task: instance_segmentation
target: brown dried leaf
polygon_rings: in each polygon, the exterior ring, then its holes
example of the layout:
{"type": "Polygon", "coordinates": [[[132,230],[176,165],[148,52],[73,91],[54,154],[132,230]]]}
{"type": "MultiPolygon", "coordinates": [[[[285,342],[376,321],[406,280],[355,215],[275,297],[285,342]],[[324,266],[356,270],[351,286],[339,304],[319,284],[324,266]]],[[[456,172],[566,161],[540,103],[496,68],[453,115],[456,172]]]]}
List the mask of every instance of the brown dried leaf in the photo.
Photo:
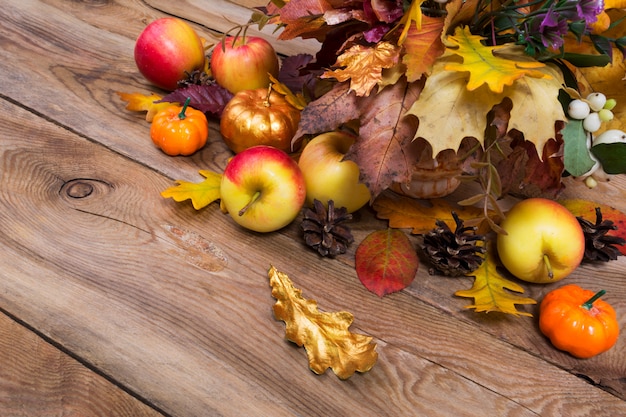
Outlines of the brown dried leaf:
{"type": "Polygon", "coordinates": [[[408,109],[418,99],[422,86],[421,82],[408,83],[404,80],[400,80],[395,85],[386,87],[380,93],[360,98],[357,105],[362,123],[359,132],[359,137],[346,155],[346,159],[352,160],[359,166],[362,180],[368,187],[374,199],[394,182],[407,182],[411,176],[414,162],[418,159],[421,151],[417,143],[412,141],[414,135],[417,128],[417,120],[412,116],[406,114],[408,109]]]}
{"type": "Polygon", "coordinates": [[[373,208],[376,212],[378,218],[389,220],[389,227],[405,229],[411,228],[413,234],[424,234],[431,230],[437,220],[441,220],[449,224],[454,224],[455,222],[451,214],[454,211],[463,219],[466,226],[473,226],[477,225],[482,221],[484,213],[482,209],[470,206],[452,206],[447,200],[441,199],[432,199],[427,202],[421,202],[415,199],[403,196],[391,192],[387,192],[380,195],[373,203],[373,208]]]}
{"type": "Polygon", "coordinates": [[[303,298],[300,290],[295,288],[288,276],[271,266],[268,273],[272,290],[272,295],[277,301],[273,308],[275,319],[284,321],[286,326],[286,338],[300,346],[304,346],[308,356],[310,369],[317,374],[323,374],[329,366],[339,378],[346,379],[350,377],[356,372],[368,372],[377,361],[376,344],[371,342],[373,337],[352,333],[348,330],[354,318],[350,312],[319,312],[316,301],[303,298]]]}

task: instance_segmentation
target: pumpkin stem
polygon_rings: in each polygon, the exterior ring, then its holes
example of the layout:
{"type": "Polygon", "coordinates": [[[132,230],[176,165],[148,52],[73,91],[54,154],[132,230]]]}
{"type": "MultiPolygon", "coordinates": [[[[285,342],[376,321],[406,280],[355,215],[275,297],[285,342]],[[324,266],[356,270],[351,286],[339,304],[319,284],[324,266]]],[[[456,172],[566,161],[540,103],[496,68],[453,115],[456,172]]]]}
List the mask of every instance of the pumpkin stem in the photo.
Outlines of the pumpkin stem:
{"type": "Polygon", "coordinates": [[[190,102],[191,98],[192,97],[187,97],[187,98],[178,116],[180,120],[184,120],[186,118],[186,114],[185,113],[187,108],[190,102]]]}
{"type": "Polygon", "coordinates": [[[270,107],[270,96],[272,92],[272,89],[273,83],[270,82],[265,100],[264,99],[263,105],[266,107],[270,107]]]}
{"type": "Polygon", "coordinates": [[[597,293],[584,303],[583,302],[582,307],[588,310],[589,310],[593,307],[593,303],[601,297],[606,294],[606,290],[601,290],[597,292],[597,293]]]}

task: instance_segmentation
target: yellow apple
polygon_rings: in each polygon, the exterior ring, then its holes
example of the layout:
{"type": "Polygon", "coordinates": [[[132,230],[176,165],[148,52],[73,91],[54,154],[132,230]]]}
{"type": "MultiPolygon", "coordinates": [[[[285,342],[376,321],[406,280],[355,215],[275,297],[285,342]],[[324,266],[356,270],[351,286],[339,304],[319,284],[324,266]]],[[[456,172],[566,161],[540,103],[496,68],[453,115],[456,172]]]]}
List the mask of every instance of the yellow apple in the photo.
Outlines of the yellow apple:
{"type": "Polygon", "coordinates": [[[327,206],[328,200],[333,200],[336,208],[344,207],[351,213],[362,207],[372,198],[367,186],[359,181],[360,173],[358,165],[354,162],[349,160],[344,160],[345,155],[355,140],[353,136],[339,132],[329,132],[317,136],[308,143],[303,150],[299,159],[299,164],[304,176],[307,190],[306,203],[311,206],[315,198],[327,206]]]}
{"type": "Polygon", "coordinates": [[[585,243],[583,231],[576,217],[567,209],[555,201],[543,198],[530,198],[516,203],[507,214],[501,225],[507,234],[499,234],[497,238],[497,248],[498,254],[505,268],[518,278],[532,283],[549,283],[559,281],[567,276],[578,267],[584,255],[585,243]]]}
{"type": "Polygon", "coordinates": [[[248,229],[259,232],[269,232],[277,230],[289,224],[297,217],[304,203],[306,194],[305,183],[302,173],[297,164],[286,152],[270,146],[258,145],[247,149],[234,156],[228,163],[224,171],[220,186],[220,195],[222,208],[226,210],[236,223],[248,229]]]}

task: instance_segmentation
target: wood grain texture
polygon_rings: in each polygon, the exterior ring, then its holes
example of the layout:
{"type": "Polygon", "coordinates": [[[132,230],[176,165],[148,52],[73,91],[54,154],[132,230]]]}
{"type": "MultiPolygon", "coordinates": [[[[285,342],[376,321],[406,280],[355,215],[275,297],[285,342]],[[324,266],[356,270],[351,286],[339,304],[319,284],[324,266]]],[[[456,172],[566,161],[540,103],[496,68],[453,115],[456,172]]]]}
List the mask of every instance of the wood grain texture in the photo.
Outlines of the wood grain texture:
{"type": "MultiPolygon", "coordinates": [[[[0,249],[0,307],[34,328],[83,361],[172,416],[234,415],[263,416],[315,415],[542,416],[614,416],[626,414],[625,346],[623,336],[612,351],[583,362],[555,350],[539,333],[536,319],[474,313],[463,308],[470,301],[452,296],[455,290],[471,286],[471,278],[453,279],[429,275],[423,267],[409,289],[381,299],[366,291],[355,276],[354,244],[346,255],[335,260],[321,259],[303,246],[296,222],[281,232],[263,235],[241,230],[214,204],[202,210],[161,198],[159,193],[178,179],[200,181],[199,169],[221,170],[230,154],[219,136],[217,122],[212,120],[210,144],[191,158],[169,158],[153,147],[148,136],[149,126],[141,115],[125,111],[115,92],[156,91],[139,76],[132,60],[134,38],[152,17],[185,12],[201,28],[221,25],[213,2],[80,2],[12,0],[1,8],[0,45],[6,58],[0,61],[0,249]],[[326,311],[348,310],[356,316],[351,331],[372,335],[378,345],[379,361],[371,371],[342,382],[329,372],[318,377],[308,369],[304,350],[284,340],[284,325],[272,317],[272,299],[266,272],[272,263],[326,311]]],[[[606,265],[580,267],[568,281],[596,289],[599,279],[624,328],[626,320],[625,258],[606,265]]],[[[567,194],[610,203],[626,211],[626,182],[622,177],[591,192],[569,183],[567,194]]],[[[385,224],[364,208],[352,228],[357,242],[385,224]]],[[[526,287],[528,296],[539,299],[555,285],[526,287]]],[[[536,316],[537,307],[523,307],[536,316]]]]}
{"type": "Polygon", "coordinates": [[[158,417],[163,415],[130,395],[48,343],[34,333],[0,312],[0,391],[0,413],[4,416],[16,417],[53,416],[67,415],[100,417],[158,417]]]}

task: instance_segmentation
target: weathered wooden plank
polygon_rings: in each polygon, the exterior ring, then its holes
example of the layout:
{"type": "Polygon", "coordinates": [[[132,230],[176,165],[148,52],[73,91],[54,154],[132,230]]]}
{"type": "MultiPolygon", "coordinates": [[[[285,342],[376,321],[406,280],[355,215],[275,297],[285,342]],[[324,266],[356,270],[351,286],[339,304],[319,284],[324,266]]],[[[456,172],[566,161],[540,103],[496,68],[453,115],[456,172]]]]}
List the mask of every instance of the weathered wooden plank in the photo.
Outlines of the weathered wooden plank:
{"type": "Polygon", "coordinates": [[[100,417],[157,417],[163,415],[132,396],[50,344],[34,333],[4,314],[0,314],[0,412],[3,416],[20,417],[63,415],[75,415],[100,417]]]}

